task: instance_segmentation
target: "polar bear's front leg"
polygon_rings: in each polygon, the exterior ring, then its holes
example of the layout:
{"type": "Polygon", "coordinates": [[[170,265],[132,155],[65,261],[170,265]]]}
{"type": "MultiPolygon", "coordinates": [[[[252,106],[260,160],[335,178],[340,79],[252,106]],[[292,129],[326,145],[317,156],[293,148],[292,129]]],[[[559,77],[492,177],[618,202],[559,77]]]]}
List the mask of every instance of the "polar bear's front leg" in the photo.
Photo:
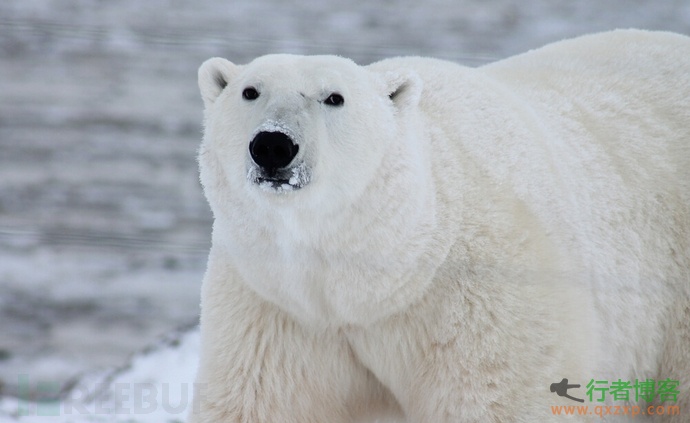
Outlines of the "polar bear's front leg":
{"type": "Polygon", "coordinates": [[[314,332],[303,327],[272,304],[265,302],[241,283],[229,266],[212,257],[202,292],[202,315],[201,324],[202,340],[200,366],[195,387],[194,408],[188,419],[193,423],[254,423],[265,422],[298,423],[319,422],[340,423],[351,422],[362,417],[361,413],[386,395],[371,374],[357,362],[347,343],[337,331],[314,332]]]}
{"type": "Polygon", "coordinates": [[[438,423],[535,422],[554,421],[551,405],[571,405],[572,401],[558,396],[549,389],[551,384],[566,378],[579,382],[592,373],[589,349],[596,338],[586,319],[569,319],[570,316],[588,312],[588,305],[573,296],[573,292],[548,278],[558,289],[553,290],[539,282],[511,278],[492,280],[490,276],[502,274],[492,267],[475,280],[463,278],[459,271],[455,274],[442,270],[437,273],[437,282],[420,302],[403,311],[364,330],[356,329],[348,331],[350,341],[359,358],[393,394],[411,423],[438,423]]]}

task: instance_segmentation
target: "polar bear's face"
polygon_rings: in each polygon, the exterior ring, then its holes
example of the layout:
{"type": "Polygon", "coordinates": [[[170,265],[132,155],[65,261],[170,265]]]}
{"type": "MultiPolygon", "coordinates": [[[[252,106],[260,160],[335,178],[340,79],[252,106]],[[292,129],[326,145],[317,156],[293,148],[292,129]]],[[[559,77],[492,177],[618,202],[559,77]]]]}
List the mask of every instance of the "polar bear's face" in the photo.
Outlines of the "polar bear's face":
{"type": "MultiPolygon", "coordinates": [[[[426,145],[418,135],[424,126],[417,124],[418,102],[421,96],[421,81],[412,71],[376,71],[339,57],[270,55],[241,66],[216,58],[203,63],[199,71],[199,83],[205,106],[205,133],[199,156],[201,179],[215,218],[212,244],[220,246],[240,275],[257,293],[307,321],[318,322],[327,317],[349,323],[372,317],[372,301],[380,313],[391,312],[379,303],[392,292],[410,292],[399,288],[418,253],[405,244],[414,238],[407,233],[428,226],[432,204],[428,167],[420,147],[426,145]]],[[[402,300],[396,299],[390,302],[398,307],[402,300]]]]}
{"type": "Polygon", "coordinates": [[[346,59],[330,56],[316,56],[268,55],[241,67],[219,57],[205,62],[199,70],[199,83],[205,105],[206,132],[203,150],[214,154],[219,162],[213,179],[225,179],[224,184],[234,195],[248,195],[261,201],[285,202],[285,196],[300,196],[300,202],[318,197],[321,204],[328,195],[339,201],[352,201],[371,182],[389,147],[399,136],[399,111],[393,99],[409,85],[408,79],[395,75],[379,75],[346,59]]]}

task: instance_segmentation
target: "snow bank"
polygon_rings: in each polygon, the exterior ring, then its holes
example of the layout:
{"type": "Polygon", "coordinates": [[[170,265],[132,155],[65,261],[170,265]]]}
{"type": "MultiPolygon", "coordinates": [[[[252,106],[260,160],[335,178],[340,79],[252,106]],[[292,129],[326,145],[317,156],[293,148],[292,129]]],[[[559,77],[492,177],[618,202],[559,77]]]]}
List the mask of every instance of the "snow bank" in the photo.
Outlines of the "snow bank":
{"type": "MultiPolygon", "coordinates": [[[[172,423],[183,422],[194,406],[193,397],[193,382],[195,377],[199,343],[199,333],[197,328],[177,331],[147,350],[132,357],[126,366],[97,374],[90,374],[83,377],[78,384],[65,393],[60,402],[39,402],[23,401],[8,397],[0,399],[0,423],[84,423],[101,422],[172,423]]],[[[26,379],[24,388],[28,391],[49,394],[51,386],[31,386],[31,381],[26,379]]]]}

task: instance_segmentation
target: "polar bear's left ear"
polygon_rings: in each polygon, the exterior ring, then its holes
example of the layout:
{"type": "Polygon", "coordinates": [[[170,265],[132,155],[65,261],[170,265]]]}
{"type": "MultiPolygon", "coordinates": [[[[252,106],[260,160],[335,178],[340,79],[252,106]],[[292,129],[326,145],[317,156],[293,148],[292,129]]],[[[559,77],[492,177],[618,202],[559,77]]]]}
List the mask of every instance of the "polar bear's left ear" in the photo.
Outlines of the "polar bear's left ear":
{"type": "Polygon", "coordinates": [[[410,107],[417,107],[421,96],[423,86],[423,82],[416,72],[402,69],[404,70],[389,71],[383,74],[386,94],[398,109],[404,109],[410,107]]]}
{"type": "Polygon", "coordinates": [[[240,67],[225,59],[216,57],[207,60],[201,65],[198,71],[198,83],[206,109],[216,100],[223,90],[238,73],[240,67]]]}

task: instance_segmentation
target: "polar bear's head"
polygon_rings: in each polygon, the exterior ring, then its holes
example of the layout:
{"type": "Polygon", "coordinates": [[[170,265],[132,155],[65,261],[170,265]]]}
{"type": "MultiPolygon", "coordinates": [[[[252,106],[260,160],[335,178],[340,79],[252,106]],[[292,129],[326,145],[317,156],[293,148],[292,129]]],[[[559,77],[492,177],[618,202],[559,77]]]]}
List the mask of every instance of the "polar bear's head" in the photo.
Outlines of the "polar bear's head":
{"type": "Polygon", "coordinates": [[[247,195],[258,201],[285,203],[285,198],[298,196],[300,202],[318,199],[323,208],[327,196],[337,203],[353,201],[375,177],[378,169],[401,135],[400,119],[404,117],[404,110],[414,107],[419,98],[420,84],[414,75],[373,72],[347,59],[331,56],[270,55],[261,57],[246,65],[236,65],[224,59],[214,58],[204,62],[199,71],[199,84],[205,106],[205,139],[201,155],[202,176],[207,196],[213,197],[208,185],[222,184],[231,196],[247,195]],[[212,153],[214,161],[205,157],[212,153]]]}
{"type": "Polygon", "coordinates": [[[400,288],[410,276],[408,270],[422,255],[419,245],[426,245],[434,213],[426,127],[420,120],[422,81],[414,71],[360,66],[344,58],[325,56],[268,55],[243,66],[216,57],[205,62],[199,70],[199,83],[205,107],[205,134],[199,154],[201,181],[215,217],[213,244],[228,257],[243,279],[265,298],[314,323],[328,318],[343,322],[354,322],[373,317],[372,306],[380,313],[387,313],[404,303],[398,296],[412,291],[400,288]],[[384,308],[381,301],[391,295],[390,307],[384,308]]]}

